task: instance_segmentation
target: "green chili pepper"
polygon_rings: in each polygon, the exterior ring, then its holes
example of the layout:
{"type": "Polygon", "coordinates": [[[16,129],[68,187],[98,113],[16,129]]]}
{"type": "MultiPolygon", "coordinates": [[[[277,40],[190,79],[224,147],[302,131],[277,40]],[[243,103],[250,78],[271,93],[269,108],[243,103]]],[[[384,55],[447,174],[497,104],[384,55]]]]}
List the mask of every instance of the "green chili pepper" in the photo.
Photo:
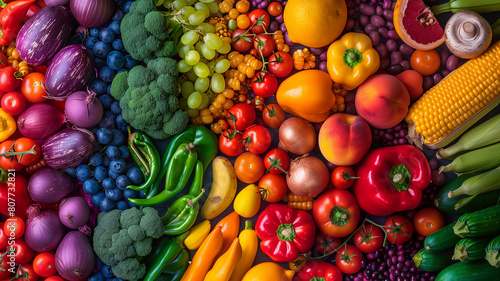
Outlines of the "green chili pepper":
{"type": "Polygon", "coordinates": [[[183,242],[185,238],[188,234],[188,231],[174,238],[173,239],[169,238],[158,253],[158,256],[154,259],[154,263],[150,266],[147,273],[143,280],[144,281],[155,281],[160,276],[162,272],[169,263],[174,261],[184,247],[183,242]]]}
{"type": "Polygon", "coordinates": [[[151,186],[156,179],[160,171],[160,156],[154,144],[150,138],[146,135],[140,132],[136,132],[132,134],[129,134],[128,143],[129,149],[131,153],[134,160],[144,174],[145,182],[139,186],[134,185],[130,185],[126,187],[137,191],[144,190],[151,186]]]}
{"type": "Polygon", "coordinates": [[[174,260],[167,264],[167,266],[163,269],[162,274],[170,274],[175,273],[185,265],[188,265],[188,263],[190,259],[189,252],[186,248],[182,248],[178,255],[177,256],[174,260]]]}
{"type": "Polygon", "coordinates": [[[193,226],[197,218],[199,210],[199,201],[205,192],[203,188],[198,196],[194,197],[190,195],[183,196],[175,201],[169,208],[166,214],[162,217],[162,221],[164,225],[164,235],[177,235],[186,231],[193,226]]]}
{"type": "MultiPolygon", "coordinates": [[[[190,143],[188,144],[184,143],[179,146],[177,151],[172,158],[168,168],[166,176],[165,189],[171,190],[176,187],[179,182],[183,180],[183,176],[185,176],[188,171],[184,165],[186,161],[186,154],[193,153],[198,153],[195,149],[194,143],[190,143]]],[[[191,172],[187,173],[190,177],[191,172]]]]}
{"type": "Polygon", "coordinates": [[[187,263],[182,266],[176,271],[171,273],[162,273],[157,281],[180,281],[182,278],[189,265],[187,263]]]}
{"type": "Polygon", "coordinates": [[[190,195],[194,197],[198,195],[201,191],[202,190],[204,173],[203,172],[203,165],[200,160],[197,160],[195,168],[194,176],[190,187],[188,193],[188,195],[190,195]]]}

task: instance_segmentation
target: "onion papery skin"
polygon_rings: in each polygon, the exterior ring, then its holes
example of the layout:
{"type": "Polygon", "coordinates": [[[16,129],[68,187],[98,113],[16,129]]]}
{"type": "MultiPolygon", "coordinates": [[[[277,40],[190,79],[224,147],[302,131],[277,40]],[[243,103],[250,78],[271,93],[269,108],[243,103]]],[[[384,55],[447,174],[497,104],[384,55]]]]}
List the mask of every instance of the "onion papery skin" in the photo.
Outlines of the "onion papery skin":
{"type": "Polygon", "coordinates": [[[296,195],[306,197],[314,197],[320,194],[328,184],[330,180],[330,174],[328,169],[324,162],[318,158],[313,156],[302,156],[293,160],[292,160],[286,177],[286,181],[289,189],[296,195]]]}
{"type": "Polygon", "coordinates": [[[57,211],[49,209],[45,210],[41,210],[39,206],[32,206],[27,210],[29,218],[26,222],[26,228],[24,236],[27,245],[36,252],[47,252],[55,250],[59,244],[65,233],[65,229],[59,218],[57,211]]]}
{"type": "Polygon", "coordinates": [[[92,273],[95,266],[95,258],[93,250],[86,235],[79,231],[71,231],[65,235],[63,239],[59,245],[55,254],[55,265],[58,272],[65,280],[74,281],[86,280],[92,273]]]}
{"type": "Polygon", "coordinates": [[[64,169],[78,166],[89,158],[93,152],[95,141],[94,135],[90,131],[79,128],[77,129],[65,129],[54,134],[47,138],[42,146],[42,151],[45,162],[46,161],[47,165],[55,169],[64,169]]]}
{"type": "Polygon", "coordinates": [[[25,137],[33,139],[45,139],[59,130],[64,123],[66,118],[63,112],[59,111],[55,106],[43,103],[33,104],[22,112],[17,119],[17,123],[19,131],[25,137]]]}
{"type": "Polygon", "coordinates": [[[47,167],[41,168],[43,169],[38,170],[30,177],[28,185],[28,191],[33,201],[42,204],[58,204],[65,197],[72,193],[75,189],[75,185],[73,179],[68,175],[63,172],[47,167]]]}
{"type": "Polygon", "coordinates": [[[317,141],[317,135],[315,130],[312,124],[308,121],[298,117],[291,117],[293,118],[286,119],[281,125],[279,129],[279,147],[284,149],[291,153],[295,154],[300,155],[308,153],[312,151],[316,145],[317,141]]]}
{"type": "Polygon", "coordinates": [[[107,22],[111,18],[113,14],[115,9],[115,5],[113,0],[70,0],[70,8],[76,20],[80,23],[81,27],[86,29],[88,28],[100,26],[107,22]]]}

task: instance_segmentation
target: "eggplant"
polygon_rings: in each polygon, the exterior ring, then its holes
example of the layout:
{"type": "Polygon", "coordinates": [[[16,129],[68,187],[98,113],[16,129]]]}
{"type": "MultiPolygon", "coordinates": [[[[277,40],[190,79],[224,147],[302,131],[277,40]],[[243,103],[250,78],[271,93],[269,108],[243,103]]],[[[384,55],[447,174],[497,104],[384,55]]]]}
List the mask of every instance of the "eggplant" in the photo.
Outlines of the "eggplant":
{"type": "Polygon", "coordinates": [[[74,44],[61,49],[54,57],[50,63],[46,73],[45,88],[52,97],[63,98],[74,92],[83,88],[84,86],[94,73],[94,59],[91,51],[82,45],[74,44]]]}
{"type": "Polygon", "coordinates": [[[16,41],[16,47],[21,59],[31,65],[36,66],[42,65],[48,62],[64,45],[70,36],[73,28],[71,17],[69,11],[63,6],[56,5],[54,6],[48,6],[43,8],[31,17],[23,26],[19,32],[16,41]]]}

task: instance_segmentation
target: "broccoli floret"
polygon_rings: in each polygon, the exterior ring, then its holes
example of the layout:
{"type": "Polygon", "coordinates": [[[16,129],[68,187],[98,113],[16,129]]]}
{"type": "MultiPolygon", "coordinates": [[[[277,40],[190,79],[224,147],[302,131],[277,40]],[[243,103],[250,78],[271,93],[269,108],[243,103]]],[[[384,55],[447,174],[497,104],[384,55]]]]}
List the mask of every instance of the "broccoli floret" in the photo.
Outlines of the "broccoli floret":
{"type": "MultiPolygon", "coordinates": [[[[121,229],[120,231],[112,235],[112,244],[110,248],[110,251],[114,254],[114,258],[118,261],[124,260],[128,257],[130,257],[125,249],[132,245],[134,241],[131,238],[128,233],[127,229],[121,229]]],[[[133,252],[132,255],[134,255],[133,252]]]]}
{"type": "Polygon", "coordinates": [[[147,31],[160,40],[163,40],[167,38],[168,34],[165,27],[166,27],[166,23],[165,16],[164,14],[158,11],[152,11],[147,14],[145,18],[145,22],[144,24],[147,31]]]}
{"type": "Polygon", "coordinates": [[[134,242],[133,245],[136,251],[139,256],[146,256],[151,253],[152,247],[152,238],[150,238],[148,237],[143,240],[134,242]]]}
{"type": "Polygon", "coordinates": [[[111,95],[116,99],[121,99],[125,94],[129,86],[128,85],[128,80],[127,82],[128,76],[128,71],[124,71],[116,75],[115,76],[112,82],[110,90],[111,95]]]}
{"type": "Polygon", "coordinates": [[[143,215],[141,211],[139,209],[135,208],[130,208],[123,211],[122,212],[120,218],[120,223],[122,228],[127,229],[132,226],[135,225],[139,225],[140,222],[143,215]]]}
{"type": "Polygon", "coordinates": [[[161,219],[157,210],[151,207],[146,207],[142,209],[143,215],[143,216],[140,222],[140,227],[142,227],[145,231],[146,236],[154,238],[158,238],[162,236],[164,230],[163,225],[161,219]]]}
{"type": "Polygon", "coordinates": [[[130,70],[128,76],[128,86],[131,88],[136,88],[147,85],[152,82],[155,78],[154,72],[151,71],[141,65],[137,65],[130,70]]]}
{"type": "Polygon", "coordinates": [[[158,50],[155,51],[155,56],[158,57],[172,57],[179,53],[179,48],[177,44],[176,45],[174,41],[163,41],[163,43],[162,47],[158,50]]]}
{"type": "Polygon", "coordinates": [[[168,74],[162,74],[158,77],[157,84],[165,93],[166,93],[175,97],[179,94],[180,90],[180,86],[176,83],[176,79],[168,74]]]}
{"type": "Polygon", "coordinates": [[[116,265],[112,266],[112,271],[115,276],[122,279],[132,281],[137,281],[141,279],[145,275],[146,271],[146,266],[140,263],[137,259],[133,258],[129,258],[116,265]]]}
{"type": "Polygon", "coordinates": [[[176,111],[172,117],[168,122],[164,123],[163,130],[164,133],[170,136],[177,134],[179,133],[177,132],[182,132],[187,126],[189,122],[189,118],[186,112],[179,110],[177,111],[176,111]]]}
{"type": "Polygon", "coordinates": [[[179,75],[179,72],[177,68],[177,62],[175,59],[169,58],[160,58],[151,61],[147,63],[148,69],[149,69],[153,71],[156,75],[156,76],[160,76],[162,74],[168,74],[171,76],[175,77],[179,75]]]}
{"type": "Polygon", "coordinates": [[[133,225],[128,228],[128,234],[133,241],[139,241],[145,239],[146,235],[145,234],[145,230],[141,227],[138,225],[133,225]]]}

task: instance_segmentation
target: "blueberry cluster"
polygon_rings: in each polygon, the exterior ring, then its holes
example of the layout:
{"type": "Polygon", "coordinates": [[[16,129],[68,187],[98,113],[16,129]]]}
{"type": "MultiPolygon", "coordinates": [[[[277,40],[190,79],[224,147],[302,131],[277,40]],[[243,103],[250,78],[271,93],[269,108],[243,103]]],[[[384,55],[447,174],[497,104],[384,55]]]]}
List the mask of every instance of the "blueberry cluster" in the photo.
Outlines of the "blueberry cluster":
{"type": "Polygon", "coordinates": [[[97,257],[96,258],[96,265],[95,270],[96,268],[97,272],[94,272],[88,279],[88,281],[123,281],[123,279],[114,276],[110,266],[106,265],[97,257]]]}

